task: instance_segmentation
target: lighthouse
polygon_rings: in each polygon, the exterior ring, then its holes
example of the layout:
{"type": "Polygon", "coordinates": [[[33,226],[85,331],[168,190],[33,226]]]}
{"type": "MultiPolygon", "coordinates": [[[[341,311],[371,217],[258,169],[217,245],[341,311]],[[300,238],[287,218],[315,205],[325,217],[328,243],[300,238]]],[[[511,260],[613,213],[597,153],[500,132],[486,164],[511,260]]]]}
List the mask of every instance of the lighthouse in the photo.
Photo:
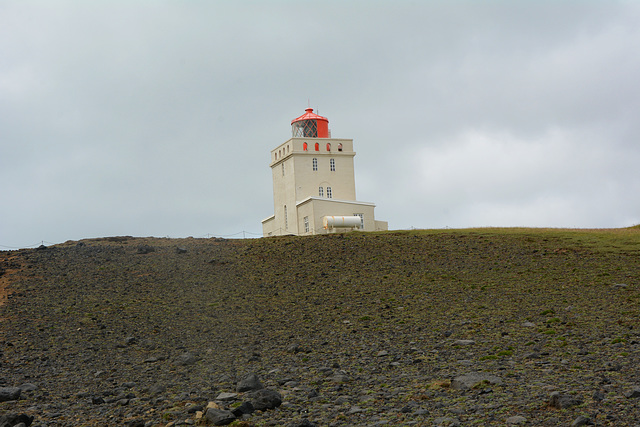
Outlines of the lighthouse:
{"type": "Polygon", "coordinates": [[[292,137],[271,151],[270,166],[272,171],[273,187],[274,214],[262,221],[263,236],[321,234],[358,229],[364,231],[388,230],[387,222],[376,220],[374,214],[375,204],[356,200],[353,139],[332,138],[328,125],[328,119],[313,112],[313,108],[307,108],[304,114],[291,121],[292,137]]]}

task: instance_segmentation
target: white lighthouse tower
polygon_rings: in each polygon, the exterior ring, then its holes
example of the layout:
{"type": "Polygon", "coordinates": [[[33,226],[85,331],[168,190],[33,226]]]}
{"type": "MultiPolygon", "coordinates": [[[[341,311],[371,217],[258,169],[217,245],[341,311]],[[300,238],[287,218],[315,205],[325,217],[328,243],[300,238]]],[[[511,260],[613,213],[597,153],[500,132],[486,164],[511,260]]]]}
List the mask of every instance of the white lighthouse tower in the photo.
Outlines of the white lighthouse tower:
{"type": "Polygon", "coordinates": [[[270,166],[272,170],[274,203],[274,215],[262,220],[263,236],[288,235],[308,235],[355,229],[367,231],[388,230],[387,222],[375,220],[374,213],[375,203],[356,201],[353,140],[331,138],[327,118],[313,113],[313,108],[307,108],[305,114],[291,121],[293,137],[272,150],[270,166]]]}

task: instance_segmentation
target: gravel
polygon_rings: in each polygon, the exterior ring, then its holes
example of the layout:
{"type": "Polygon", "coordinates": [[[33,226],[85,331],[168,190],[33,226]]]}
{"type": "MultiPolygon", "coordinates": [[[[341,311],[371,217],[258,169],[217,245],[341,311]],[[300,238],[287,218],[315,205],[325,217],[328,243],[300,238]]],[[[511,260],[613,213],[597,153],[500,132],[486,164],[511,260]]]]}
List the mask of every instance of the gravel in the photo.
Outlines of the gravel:
{"type": "Polygon", "coordinates": [[[591,245],[561,232],[523,230],[503,233],[462,231],[365,233],[307,237],[284,237],[252,240],[131,238],[117,237],[69,242],[51,247],[0,253],[0,280],[8,295],[0,310],[0,413],[33,420],[31,426],[170,426],[225,423],[244,426],[461,425],[573,425],[636,426],[640,417],[639,251],[591,245]]]}

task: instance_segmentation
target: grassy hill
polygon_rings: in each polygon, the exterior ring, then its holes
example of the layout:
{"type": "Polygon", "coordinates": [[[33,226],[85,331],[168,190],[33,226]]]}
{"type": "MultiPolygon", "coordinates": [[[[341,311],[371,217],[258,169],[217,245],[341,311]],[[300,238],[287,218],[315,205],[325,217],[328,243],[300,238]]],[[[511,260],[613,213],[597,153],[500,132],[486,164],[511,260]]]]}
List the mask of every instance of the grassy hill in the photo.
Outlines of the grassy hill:
{"type": "MultiPolygon", "coordinates": [[[[222,392],[235,392],[236,382],[248,373],[257,373],[265,386],[281,392],[283,404],[276,409],[244,416],[236,425],[466,425],[503,425],[508,422],[542,426],[569,425],[581,416],[596,425],[635,426],[640,418],[640,401],[633,392],[640,384],[640,227],[613,230],[503,229],[430,230],[240,240],[113,237],[69,242],[48,248],[0,253],[9,299],[0,309],[0,386],[37,385],[35,390],[22,392],[20,401],[0,403],[0,410],[34,415],[34,425],[163,425],[196,421],[196,412],[222,392]],[[459,390],[455,377],[476,371],[499,378],[459,390]],[[574,400],[566,408],[552,403],[553,392],[574,400]]],[[[244,401],[244,394],[220,406],[232,408],[244,401]]]]}

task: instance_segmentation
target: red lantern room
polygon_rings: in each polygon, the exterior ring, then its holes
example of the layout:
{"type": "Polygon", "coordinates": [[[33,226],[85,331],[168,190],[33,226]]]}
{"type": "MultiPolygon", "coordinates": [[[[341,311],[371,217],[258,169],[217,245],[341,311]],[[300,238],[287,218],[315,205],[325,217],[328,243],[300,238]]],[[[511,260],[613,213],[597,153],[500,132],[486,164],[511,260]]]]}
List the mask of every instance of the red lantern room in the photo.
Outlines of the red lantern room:
{"type": "Polygon", "coordinates": [[[328,119],[314,113],[312,108],[305,109],[306,113],[292,121],[292,136],[296,137],[329,138],[328,119]]]}

